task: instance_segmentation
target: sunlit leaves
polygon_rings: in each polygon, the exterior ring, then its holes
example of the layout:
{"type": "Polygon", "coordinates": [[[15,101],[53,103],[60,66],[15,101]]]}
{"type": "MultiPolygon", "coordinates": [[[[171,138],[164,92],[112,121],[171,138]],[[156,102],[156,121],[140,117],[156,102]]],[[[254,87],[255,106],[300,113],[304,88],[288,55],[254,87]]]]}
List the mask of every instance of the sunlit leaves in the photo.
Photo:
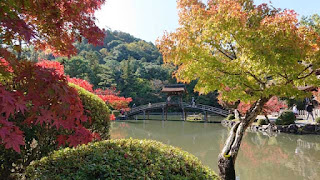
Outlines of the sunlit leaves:
{"type": "Polygon", "coordinates": [[[180,27],[175,32],[165,34],[162,39],[158,40],[158,45],[164,57],[164,61],[179,66],[178,70],[174,74],[181,82],[199,81],[195,89],[202,93],[207,93],[216,90],[221,91],[223,100],[232,101],[242,100],[246,102],[253,101],[263,97],[271,97],[275,95],[282,97],[295,97],[307,94],[298,90],[298,86],[312,85],[319,86],[320,82],[313,72],[320,67],[319,59],[320,55],[320,37],[311,26],[300,25],[296,13],[292,10],[285,10],[277,9],[266,4],[254,5],[252,0],[209,0],[207,5],[198,0],[189,1],[184,0],[178,1],[180,27]]]}

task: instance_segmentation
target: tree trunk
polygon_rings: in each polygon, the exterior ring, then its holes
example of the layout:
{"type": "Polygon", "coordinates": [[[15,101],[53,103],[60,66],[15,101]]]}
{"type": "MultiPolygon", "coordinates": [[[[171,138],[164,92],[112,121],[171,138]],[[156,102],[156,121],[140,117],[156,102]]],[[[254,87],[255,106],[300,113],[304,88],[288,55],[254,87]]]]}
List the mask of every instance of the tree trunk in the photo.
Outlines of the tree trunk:
{"type": "Polygon", "coordinates": [[[218,157],[218,161],[219,173],[221,179],[224,180],[234,180],[236,179],[235,170],[235,163],[240,146],[244,133],[248,126],[256,119],[257,115],[261,112],[264,105],[269,99],[270,98],[261,98],[253,104],[249,110],[248,110],[244,119],[240,119],[240,122],[237,122],[231,129],[229,133],[229,136],[225,143],[224,147],[218,157]]]}

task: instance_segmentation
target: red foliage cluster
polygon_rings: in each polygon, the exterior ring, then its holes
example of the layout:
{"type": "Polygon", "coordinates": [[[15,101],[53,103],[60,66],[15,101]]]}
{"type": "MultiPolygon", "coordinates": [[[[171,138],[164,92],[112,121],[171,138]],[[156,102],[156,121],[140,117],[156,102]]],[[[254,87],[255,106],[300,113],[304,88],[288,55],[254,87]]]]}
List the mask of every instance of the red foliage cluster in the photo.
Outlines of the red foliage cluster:
{"type": "Polygon", "coordinates": [[[112,121],[116,120],[116,118],[114,114],[111,114],[110,117],[111,122],[112,121]]]}
{"type": "MultiPolygon", "coordinates": [[[[62,0],[57,1],[49,0],[25,0],[21,1],[3,1],[0,5],[0,23],[1,29],[5,30],[0,39],[5,44],[12,44],[13,40],[19,41],[30,42],[40,49],[51,49],[54,54],[61,55],[71,55],[76,53],[76,49],[73,45],[74,41],[83,36],[88,39],[89,43],[97,45],[103,43],[104,33],[95,24],[94,11],[100,9],[105,0],[76,0],[78,1],[62,0]]],[[[15,50],[20,51],[21,47],[15,45],[15,50]]]]}
{"type": "MultiPolygon", "coordinates": [[[[279,112],[281,108],[287,108],[287,106],[283,101],[279,101],[278,97],[274,96],[264,105],[262,112],[265,115],[271,114],[273,112],[279,112]]],[[[244,115],[248,111],[252,104],[253,103],[247,102],[249,103],[240,102],[235,108],[236,104],[235,102],[226,102],[222,100],[222,96],[220,94],[218,97],[218,103],[224,107],[234,108],[238,109],[240,113],[244,115]]]]}
{"type": "MultiPolygon", "coordinates": [[[[119,92],[116,91],[116,89],[97,89],[93,90],[93,85],[88,82],[88,81],[81,79],[77,78],[73,78],[67,77],[67,81],[71,83],[75,84],[87,90],[88,91],[93,93],[99,96],[103,101],[108,103],[112,108],[119,110],[121,109],[126,111],[131,110],[128,108],[128,104],[132,101],[132,98],[127,98],[119,96],[119,92]]],[[[38,64],[42,67],[48,68],[56,70],[59,74],[64,73],[64,71],[63,67],[60,63],[55,61],[41,60],[41,61],[36,64],[38,64]]]]}
{"type": "Polygon", "coordinates": [[[56,61],[40,60],[41,61],[37,62],[37,66],[39,66],[43,68],[52,69],[53,69],[56,71],[54,72],[60,75],[64,75],[64,69],[63,65],[60,65],[62,64],[56,61]]]}
{"type": "MultiPolygon", "coordinates": [[[[6,148],[13,148],[15,151],[20,152],[20,145],[24,145],[24,136],[20,126],[24,129],[31,129],[35,126],[41,126],[44,128],[53,128],[57,130],[59,144],[63,144],[67,143],[71,146],[75,146],[81,143],[87,143],[93,140],[94,136],[90,131],[83,127],[83,123],[87,122],[88,118],[84,114],[84,108],[76,90],[68,86],[66,77],[58,71],[50,69],[44,68],[46,62],[42,62],[38,65],[27,61],[16,61],[13,66],[2,58],[0,67],[11,74],[3,76],[0,85],[0,144],[4,144],[6,148]],[[18,115],[23,116],[23,122],[17,122],[15,117],[18,115]]],[[[61,67],[55,65],[55,67],[61,67]]]]}
{"type": "MultiPolygon", "coordinates": [[[[284,102],[280,101],[279,100],[276,96],[274,96],[264,105],[262,113],[265,115],[271,114],[273,112],[279,112],[281,108],[287,108],[287,106],[284,102]]],[[[241,114],[245,114],[250,107],[251,107],[251,103],[246,103],[240,102],[237,109],[239,110],[241,114]]]]}
{"type": "Polygon", "coordinates": [[[93,85],[91,84],[87,81],[82,79],[76,78],[71,78],[69,77],[67,78],[68,82],[75,84],[85,89],[90,92],[93,92],[93,85]]]}
{"type": "Polygon", "coordinates": [[[123,109],[121,110],[129,111],[130,109],[128,106],[128,105],[132,100],[132,98],[131,97],[127,98],[118,96],[119,94],[119,92],[114,91],[116,90],[105,89],[107,90],[97,89],[93,92],[96,94],[104,101],[108,103],[113,108],[118,110],[123,109]]]}

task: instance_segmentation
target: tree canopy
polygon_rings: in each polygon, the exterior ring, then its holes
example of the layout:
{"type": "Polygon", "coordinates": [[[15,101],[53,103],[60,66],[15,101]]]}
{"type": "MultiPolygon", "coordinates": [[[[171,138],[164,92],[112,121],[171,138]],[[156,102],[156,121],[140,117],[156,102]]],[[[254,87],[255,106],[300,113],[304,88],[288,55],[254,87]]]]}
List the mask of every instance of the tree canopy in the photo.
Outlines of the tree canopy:
{"type": "Polygon", "coordinates": [[[262,97],[269,97],[275,95],[282,97],[292,97],[303,94],[296,88],[299,86],[320,84],[314,72],[319,67],[320,47],[320,37],[312,27],[299,24],[296,13],[291,10],[282,10],[271,7],[266,4],[254,5],[252,0],[210,0],[207,5],[197,0],[190,1],[178,0],[180,26],[175,33],[166,34],[158,43],[165,61],[180,66],[175,75],[178,80],[185,82],[198,79],[196,89],[201,92],[207,93],[218,89],[225,99],[231,101],[241,100],[248,101],[256,100],[262,97]]]}

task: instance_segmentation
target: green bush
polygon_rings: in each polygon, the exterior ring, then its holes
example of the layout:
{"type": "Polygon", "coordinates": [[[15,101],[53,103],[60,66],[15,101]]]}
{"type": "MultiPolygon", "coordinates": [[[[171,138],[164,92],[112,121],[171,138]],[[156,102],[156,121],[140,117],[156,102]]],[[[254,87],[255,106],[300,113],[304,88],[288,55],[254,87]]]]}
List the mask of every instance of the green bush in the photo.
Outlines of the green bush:
{"type": "Polygon", "coordinates": [[[156,141],[148,140],[126,139],[120,140],[110,140],[97,142],[86,145],[82,145],[76,148],[68,148],[56,151],[50,155],[32,163],[27,169],[26,174],[28,179],[48,179],[52,180],[59,179],[67,180],[76,179],[123,179],[127,180],[144,179],[200,179],[198,180],[218,179],[214,172],[201,164],[199,160],[194,156],[178,148],[166,145],[156,141]]]}
{"type": "Polygon", "coordinates": [[[316,123],[319,124],[320,124],[320,117],[317,117],[316,119],[316,123]]]}
{"type": "Polygon", "coordinates": [[[96,132],[100,134],[100,135],[103,139],[107,139],[109,136],[110,121],[109,117],[110,111],[108,107],[105,102],[104,102],[96,95],[88,91],[81,87],[71,83],[69,83],[69,86],[74,87],[78,92],[87,116],[91,118],[92,123],[88,122],[85,126],[85,127],[90,129],[94,132],[96,132]]]}
{"type": "Polygon", "coordinates": [[[227,120],[234,120],[235,119],[235,115],[234,114],[230,114],[224,119],[227,120]]]}
{"type": "Polygon", "coordinates": [[[116,117],[118,117],[120,114],[121,113],[117,110],[112,110],[112,114],[116,117]]]}
{"type": "Polygon", "coordinates": [[[296,117],[294,113],[291,111],[283,111],[276,121],[276,124],[279,125],[286,125],[295,124],[296,117]]]}
{"type": "Polygon", "coordinates": [[[264,119],[258,119],[257,124],[260,125],[267,125],[267,121],[264,119]]]}
{"type": "Polygon", "coordinates": [[[190,122],[197,121],[202,121],[202,114],[201,113],[197,115],[191,115],[187,116],[187,121],[192,121],[190,122]]]}

